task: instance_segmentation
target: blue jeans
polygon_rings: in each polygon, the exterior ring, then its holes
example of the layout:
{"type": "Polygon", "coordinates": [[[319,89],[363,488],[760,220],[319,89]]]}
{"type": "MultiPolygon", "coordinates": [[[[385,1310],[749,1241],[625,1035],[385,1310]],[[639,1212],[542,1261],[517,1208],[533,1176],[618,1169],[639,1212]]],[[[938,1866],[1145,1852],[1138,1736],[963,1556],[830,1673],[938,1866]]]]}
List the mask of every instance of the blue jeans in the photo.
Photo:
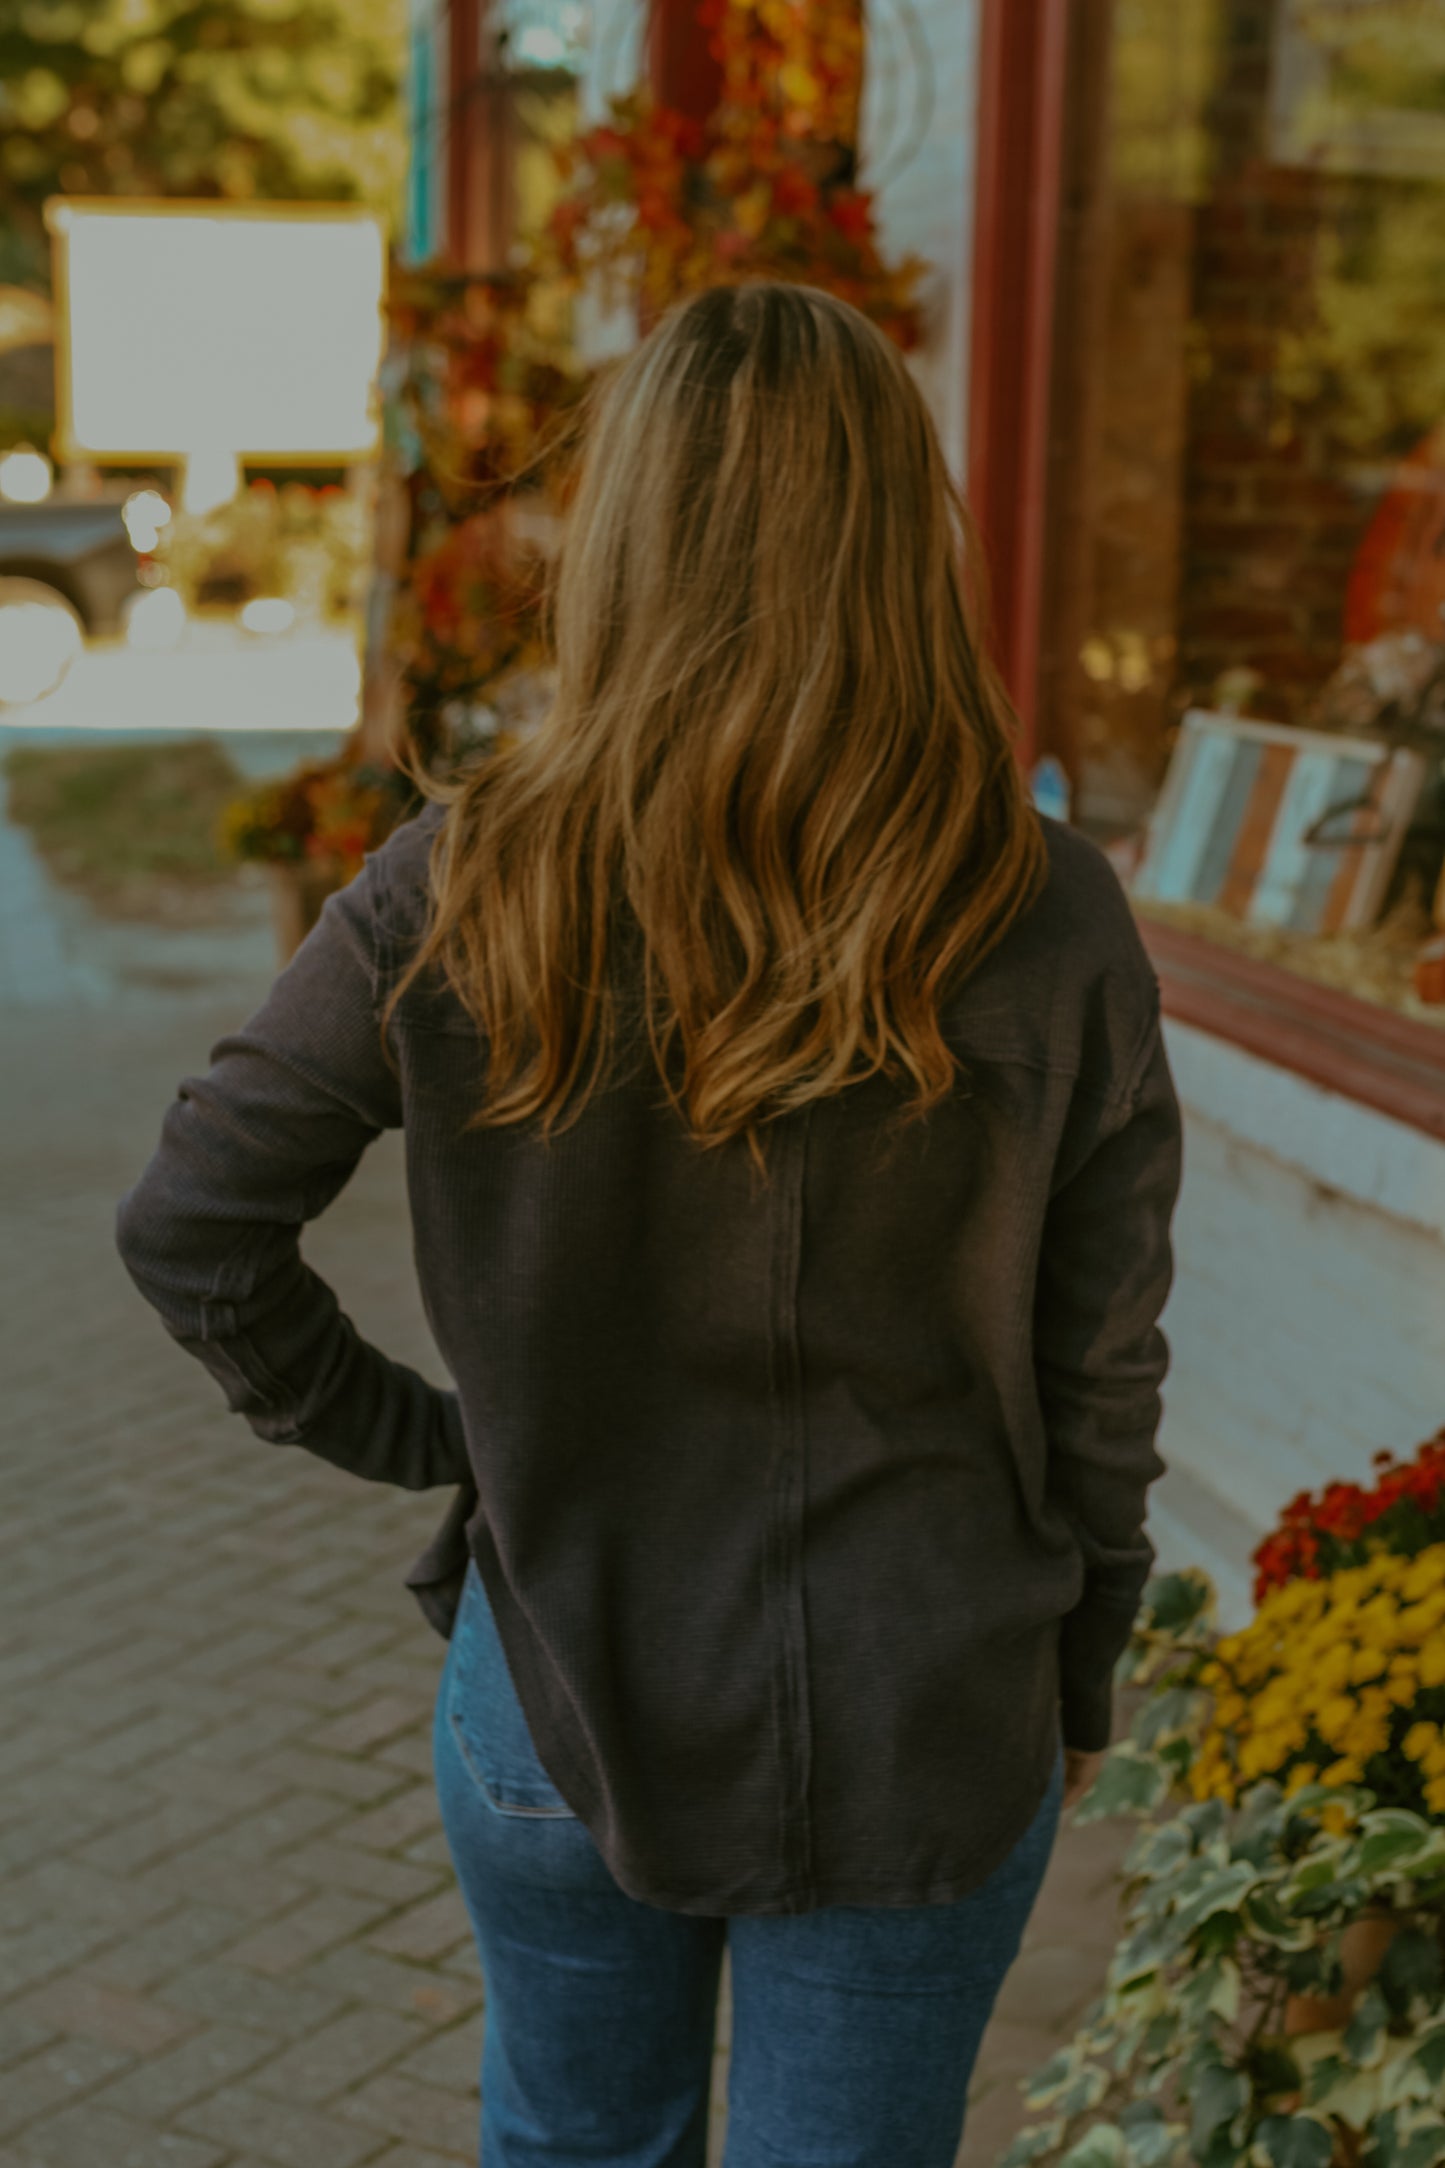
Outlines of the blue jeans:
{"type": "Polygon", "coordinates": [[[624,1894],[537,1761],[475,1566],[470,1568],[438,1696],[433,1742],[444,1826],[478,1944],[486,1992],[480,2148],[487,2168],[704,2168],[716,1998],[724,1943],[730,1952],[733,2016],[726,2168],[951,2168],[962,2132],[966,2094],[979,2042],[1039,1889],[1058,1825],[1063,1756],[1035,1821],[1011,1855],[978,1889],[959,1902],[910,1908],[825,1908],[803,1915],[701,1918],[654,1908],[624,1894]]]}

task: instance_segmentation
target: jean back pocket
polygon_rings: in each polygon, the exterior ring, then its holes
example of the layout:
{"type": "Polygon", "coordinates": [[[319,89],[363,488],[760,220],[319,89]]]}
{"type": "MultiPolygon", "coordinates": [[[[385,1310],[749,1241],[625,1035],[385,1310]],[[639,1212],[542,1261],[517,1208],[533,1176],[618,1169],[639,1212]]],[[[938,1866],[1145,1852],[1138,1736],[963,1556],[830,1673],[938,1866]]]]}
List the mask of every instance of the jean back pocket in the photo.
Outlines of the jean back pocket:
{"type": "Polygon", "coordinates": [[[490,1806],[498,1813],[542,1818],[573,1818],[571,1811],[540,1763],[509,1671],[480,1576],[474,1563],[468,1566],[448,1660],[447,1715],[458,1748],[476,1784],[490,1806]]]}

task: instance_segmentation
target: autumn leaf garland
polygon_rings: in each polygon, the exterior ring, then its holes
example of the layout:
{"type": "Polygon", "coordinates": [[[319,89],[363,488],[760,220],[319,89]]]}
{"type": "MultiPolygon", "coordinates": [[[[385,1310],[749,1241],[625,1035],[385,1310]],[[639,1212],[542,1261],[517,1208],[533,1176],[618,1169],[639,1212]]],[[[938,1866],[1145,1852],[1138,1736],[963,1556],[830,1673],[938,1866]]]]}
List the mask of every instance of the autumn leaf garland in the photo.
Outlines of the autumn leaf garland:
{"type": "Polygon", "coordinates": [[[917,289],[925,266],[913,257],[889,263],[880,248],[874,200],[853,178],[864,55],[861,15],[837,0],[705,0],[701,15],[719,65],[719,99],[704,123],[660,104],[645,90],[613,100],[607,121],[582,136],[564,156],[569,186],[550,223],[550,242],[562,275],[574,282],[595,274],[636,298],[645,318],[707,286],[769,276],[818,285],[859,308],[905,349],[916,344],[921,331],[917,289]]]}

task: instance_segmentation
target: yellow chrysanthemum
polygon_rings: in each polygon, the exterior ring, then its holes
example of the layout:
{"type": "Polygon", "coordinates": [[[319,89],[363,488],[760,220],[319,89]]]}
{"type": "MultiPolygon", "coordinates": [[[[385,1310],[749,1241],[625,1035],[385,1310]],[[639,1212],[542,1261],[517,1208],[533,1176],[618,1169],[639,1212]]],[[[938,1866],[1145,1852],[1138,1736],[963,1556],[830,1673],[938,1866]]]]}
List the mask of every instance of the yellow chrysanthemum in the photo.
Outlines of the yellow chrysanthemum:
{"type": "Polygon", "coordinates": [[[1405,1730],[1405,1759],[1413,1764],[1423,1792],[1445,1780],[1445,1729],[1425,1719],[1442,1705],[1420,1698],[1445,1685],[1445,1544],[1436,1544],[1413,1561],[1385,1553],[1319,1581],[1291,1583],[1266,1595],[1251,1625],[1223,1639],[1201,1678],[1215,1698],[1189,1781],[1196,1797],[1232,1799],[1262,1776],[1277,1776],[1291,1793],[1311,1782],[1358,1784],[1381,1758],[1401,1752],[1398,1733],[1405,1730]]]}
{"type": "Polygon", "coordinates": [[[1242,1743],[1239,1758],[1239,1774],[1247,1780],[1276,1772],[1285,1758],[1284,1742],[1278,1733],[1257,1732],[1242,1743]]]}
{"type": "Polygon", "coordinates": [[[1341,1690],[1349,1683],[1352,1653],[1348,1644],[1337,1641],[1320,1657],[1317,1668],[1317,1677],[1321,1691],[1330,1692],[1341,1690]]]}
{"type": "Polygon", "coordinates": [[[1421,1688],[1429,1690],[1445,1684],[1445,1634],[1434,1636],[1420,1648],[1419,1676],[1421,1688]]]}
{"type": "Polygon", "coordinates": [[[1441,1546],[1432,1546],[1412,1560],[1403,1562],[1399,1582],[1400,1592],[1408,1601],[1413,1602],[1429,1595],[1440,1588],[1445,1569],[1439,1554],[1441,1546]]]}
{"type": "Polygon", "coordinates": [[[1426,1602],[1410,1602],[1398,1614],[1396,1629],[1398,1640],[1407,1647],[1418,1647],[1426,1643],[1435,1632],[1439,1623],[1432,1605],[1426,1602]]]}
{"type": "Polygon", "coordinates": [[[1352,1726],[1344,1742],[1347,1754],[1356,1762],[1362,1765],[1388,1750],[1390,1726],[1387,1718],[1363,1718],[1352,1726]]]}
{"type": "Polygon", "coordinates": [[[1327,1743],[1334,1744],[1343,1736],[1355,1718],[1357,1704],[1347,1695],[1335,1695],[1315,1711],[1316,1728],[1327,1743]]]}

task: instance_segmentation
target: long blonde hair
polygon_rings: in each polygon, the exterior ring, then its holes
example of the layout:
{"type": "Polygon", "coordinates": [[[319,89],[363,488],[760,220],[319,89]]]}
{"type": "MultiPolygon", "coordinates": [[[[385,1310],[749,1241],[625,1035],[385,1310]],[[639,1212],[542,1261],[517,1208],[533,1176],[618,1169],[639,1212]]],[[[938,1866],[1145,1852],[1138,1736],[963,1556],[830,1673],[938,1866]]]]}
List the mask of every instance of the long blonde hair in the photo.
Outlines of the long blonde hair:
{"type": "Polygon", "coordinates": [[[717,1145],[871,1074],[895,1077],[920,1112],[951,1090],[957,1066],[939,1027],[939,1001],[998,940],[1042,885],[1045,846],[1012,755],[1010,708],[971,628],[972,544],[925,406],[897,351],[857,311],[816,289],[761,283],[707,292],[663,319],[610,382],[596,409],[554,590],[557,695],[539,732],[456,787],[433,857],[433,915],[412,970],[438,965],[484,1035],[488,1057],[479,1123],[566,1125],[610,1074],[627,1041],[647,1055],[698,1142],[717,1145]]]}

